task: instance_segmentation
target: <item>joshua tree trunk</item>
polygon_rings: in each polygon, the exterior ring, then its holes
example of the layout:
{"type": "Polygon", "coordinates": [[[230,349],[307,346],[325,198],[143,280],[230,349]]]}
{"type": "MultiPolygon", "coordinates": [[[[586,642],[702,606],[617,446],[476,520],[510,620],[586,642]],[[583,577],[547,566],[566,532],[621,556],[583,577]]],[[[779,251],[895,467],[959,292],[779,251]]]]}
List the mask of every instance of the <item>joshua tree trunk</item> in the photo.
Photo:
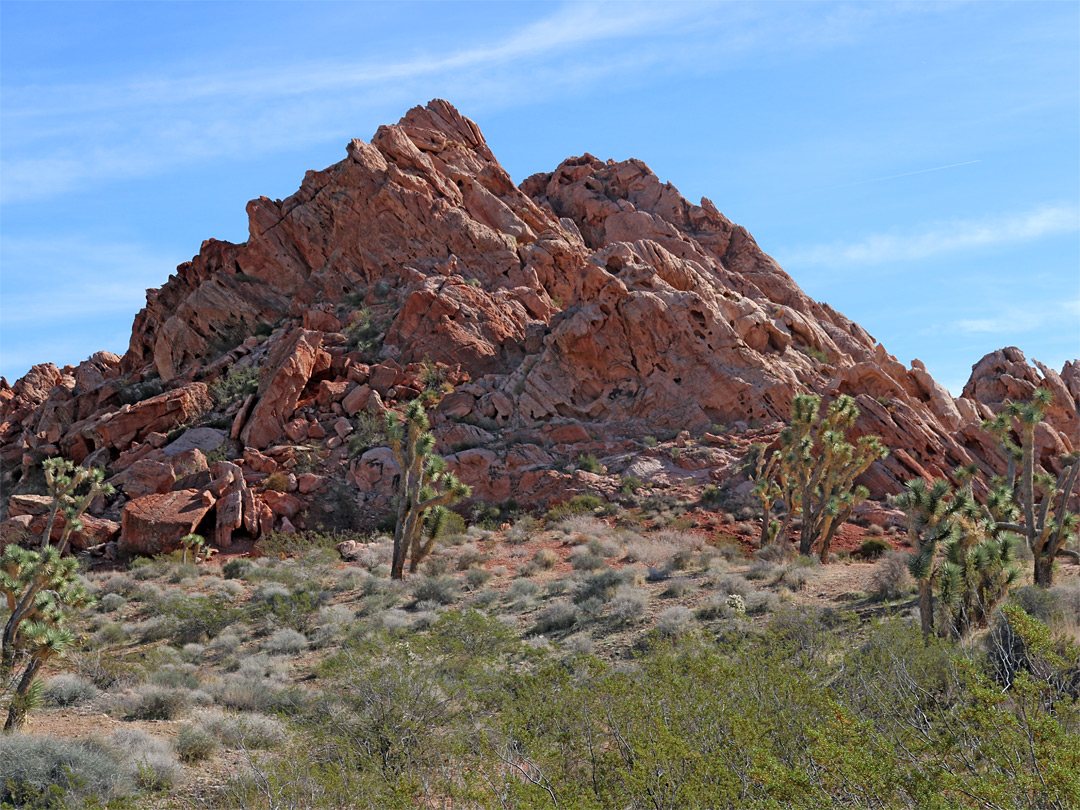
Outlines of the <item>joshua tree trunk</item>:
{"type": "Polygon", "coordinates": [[[29,708],[27,704],[27,696],[43,662],[42,658],[34,657],[17,685],[14,696],[11,702],[7,719],[3,731],[6,734],[23,728],[27,719],[29,708]]]}
{"type": "Polygon", "coordinates": [[[932,581],[928,578],[918,580],[918,599],[920,614],[920,622],[922,631],[927,644],[933,633],[934,626],[933,611],[933,594],[932,581]]]}

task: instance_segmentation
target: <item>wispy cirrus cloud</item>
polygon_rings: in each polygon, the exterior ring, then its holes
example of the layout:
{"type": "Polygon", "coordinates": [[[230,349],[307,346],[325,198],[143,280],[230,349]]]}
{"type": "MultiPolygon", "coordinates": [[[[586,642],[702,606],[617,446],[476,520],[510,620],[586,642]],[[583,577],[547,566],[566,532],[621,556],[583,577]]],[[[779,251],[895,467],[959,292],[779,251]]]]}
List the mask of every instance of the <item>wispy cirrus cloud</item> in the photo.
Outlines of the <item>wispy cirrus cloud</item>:
{"type": "Polygon", "coordinates": [[[1032,241],[1049,236],[1080,231],[1080,209],[1070,204],[1047,204],[1031,210],[979,219],[964,219],[930,223],[906,233],[896,232],[873,234],[853,242],[837,242],[799,248],[779,253],[785,266],[853,266],[919,260],[945,253],[1032,241]]]}
{"type": "Polygon", "coordinates": [[[414,103],[436,91],[461,103],[474,98],[492,99],[480,91],[493,75],[499,79],[498,99],[524,99],[536,93],[554,93],[583,84],[591,86],[620,71],[647,69],[658,49],[607,48],[605,42],[674,30],[702,12],[696,4],[612,5],[571,3],[490,43],[396,60],[376,57],[361,60],[337,57],[310,61],[284,61],[228,71],[209,69],[196,73],[164,69],[160,74],[92,83],[5,85],[1,200],[5,203],[53,197],[100,181],[144,176],[215,158],[251,156],[353,135],[354,121],[373,108],[414,103]],[[570,62],[563,58],[572,53],[581,55],[570,62]]]}
{"type": "Polygon", "coordinates": [[[834,48],[855,41],[876,25],[909,12],[898,6],[838,6],[826,10],[795,5],[681,2],[655,4],[574,2],[554,7],[548,14],[493,37],[479,27],[470,42],[444,48],[429,47],[407,56],[368,50],[363,57],[331,52],[324,56],[253,61],[249,67],[222,66],[216,53],[199,54],[196,43],[185,66],[162,64],[136,75],[81,82],[4,83],[3,159],[0,163],[0,203],[48,199],[110,181],[150,176],[216,159],[240,159],[357,136],[357,121],[372,120],[438,94],[471,111],[524,104],[634,82],[684,81],[689,74],[714,73],[757,56],[834,48]]]}

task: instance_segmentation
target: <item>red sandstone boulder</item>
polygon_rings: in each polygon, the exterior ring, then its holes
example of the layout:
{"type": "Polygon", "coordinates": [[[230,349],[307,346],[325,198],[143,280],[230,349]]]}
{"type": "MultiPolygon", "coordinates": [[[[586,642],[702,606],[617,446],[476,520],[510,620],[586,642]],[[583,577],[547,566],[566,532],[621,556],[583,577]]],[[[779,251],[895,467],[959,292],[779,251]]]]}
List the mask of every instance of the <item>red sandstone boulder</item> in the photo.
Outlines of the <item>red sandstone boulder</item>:
{"type": "Polygon", "coordinates": [[[301,394],[324,352],[320,351],[321,335],[299,328],[281,340],[274,348],[266,365],[263,369],[258,401],[241,433],[241,438],[245,444],[259,449],[267,447],[283,435],[285,424],[295,410],[301,394]]]}
{"type": "Polygon", "coordinates": [[[179,548],[181,538],[190,533],[196,532],[207,513],[213,508],[215,500],[209,493],[192,490],[183,490],[164,494],[153,494],[134,499],[125,505],[121,514],[121,533],[119,541],[119,550],[124,553],[148,556],[171,552],[179,548]]]}

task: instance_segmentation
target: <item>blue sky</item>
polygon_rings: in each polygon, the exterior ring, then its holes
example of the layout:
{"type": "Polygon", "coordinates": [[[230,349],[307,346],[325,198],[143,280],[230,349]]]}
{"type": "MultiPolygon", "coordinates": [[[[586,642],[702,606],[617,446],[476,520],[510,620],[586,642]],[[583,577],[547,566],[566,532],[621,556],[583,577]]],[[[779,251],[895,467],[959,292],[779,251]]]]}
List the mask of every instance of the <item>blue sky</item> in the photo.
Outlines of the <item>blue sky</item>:
{"type": "Polygon", "coordinates": [[[905,364],[917,357],[956,394],[981,355],[1009,344],[1056,368],[1080,355],[1080,7],[1074,2],[649,3],[24,3],[3,1],[0,13],[0,372],[12,382],[36,362],[76,363],[99,348],[123,352],[147,287],[158,286],[208,238],[246,239],[245,201],[258,196],[285,197],[297,189],[305,171],[341,160],[348,138],[367,138],[417,104],[442,96],[479,123],[495,153],[516,181],[586,151],[606,159],[640,158],[695,203],[703,194],[754,236],[810,294],[857,320],[905,364]]]}

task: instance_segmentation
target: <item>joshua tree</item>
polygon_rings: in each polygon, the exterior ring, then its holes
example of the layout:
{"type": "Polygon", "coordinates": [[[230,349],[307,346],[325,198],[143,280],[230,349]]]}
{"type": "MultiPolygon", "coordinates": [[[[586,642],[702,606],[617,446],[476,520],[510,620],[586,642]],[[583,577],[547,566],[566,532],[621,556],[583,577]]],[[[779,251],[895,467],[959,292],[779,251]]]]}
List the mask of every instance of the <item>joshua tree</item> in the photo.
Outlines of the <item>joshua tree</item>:
{"type": "Polygon", "coordinates": [[[1060,479],[1048,473],[1040,474],[1035,472],[1035,433],[1037,425],[1045,418],[1046,409],[1052,401],[1052,395],[1047,389],[1037,389],[1029,402],[1008,402],[1004,411],[995,418],[984,422],[982,428],[997,437],[1009,461],[1009,470],[1006,478],[997,480],[988,502],[997,519],[996,530],[1016,532],[1024,537],[1034,557],[1034,582],[1041,587],[1052,587],[1054,562],[1080,523],[1077,514],[1069,510],[1069,501],[1075,492],[1080,468],[1080,454],[1075,452],[1064,459],[1064,468],[1060,479]],[[1014,422],[1019,426],[1019,447],[1010,437],[1014,422]],[[1017,477],[1016,460],[1021,462],[1017,477]],[[1022,523],[1015,522],[1022,515],[1022,523]]]}
{"type": "Polygon", "coordinates": [[[940,626],[942,631],[964,637],[972,627],[983,626],[1021,574],[1015,560],[1019,539],[1013,534],[997,534],[996,521],[989,510],[976,501],[970,485],[978,468],[968,467],[955,469],[952,476],[961,484],[956,488],[942,478],[929,485],[922,478],[909,481],[904,492],[894,498],[893,503],[907,512],[909,539],[915,550],[909,560],[909,568],[918,585],[920,617],[923,633],[927,638],[933,633],[935,612],[933,591],[936,584],[940,593],[940,626]],[[939,566],[935,559],[939,544],[944,550],[944,558],[939,566]]]}
{"type": "Polygon", "coordinates": [[[804,393],[793,398],[791,425],[781,432],[779,458],[776,467],[776,480],[782,492],[790,492],[788,515],[797,508],[803,517],[799,552],[807,556],[820,540],[820,560],[827,563],[832,540],[839,528],[850,516],[857,504],[865,500],[869,494],[865,487],[855,485],[854,481],[876,460],[888,454],[877,436],[863,436],[854,445],[847,440],[845,432],[853,426],[860,412],[849,395],[841,395],[828,406],[824,415],[820,414],[821,397],[804,393]]]}
{"type": "Polygon", "coordinates": [[[955,512],[969,505],[953,497],[953,489],[945,479],[938,479],[929,487],[924,479],[914,479],[907,482],[906,490],[894,498],[894,504],[907,513],[909,541],[915,550],[909,560],[909,569],[918,586],[918,597],[922,632],[927,639],[932,633],[934,625],[933,581],[935,576],[935,556],[938,544],[951,536],[956,528],[952,518],[955,512]]]}
{"type": "Polygon", "coordinates": [[[102,483],[103,475],[100,470],[88,470],[63,459],[50,459],[44,462],[45,479],[53,500],[39,551],[28,550],[13,544],[0,557],[0,591],[6,600],[7,616],[0,641],[0,695],[8,696],[8,716],[4,731],[20,728],[25,722],[27,712],[36,704],[38,691],[36,679],[42,668],[51,658],[63,655],[74,641],[74,635],[63,626],[70,613],[91,600],[78,577],[76,559],[63,557],[72,533],[82,528],[80,517],[98,495],[111,493],[111,487],[102,483]],[[65,524],[58,546],[50,546],[50,540],[56,517],[63,510],[65,524]]]}
{"type": "Polygon", "coordinates": [[[74,610],[92,601],[78,577],[76,558],[61,558],[59,551],[51,546],[40,552],[25,549],[13,544],[0,557],[0,592],[5,598],[10,615],[5,625],[0,660],[0,694],[8,698],[8,715],[4,728],[6,733],[23,727],[29,710],[39,704],[39,687],[36,679],[45,664],[54,657],[62,657],[75,641],[75,635],[63,625],[74,610]]]}
{"type": "Polygon", "coordinates": [[[189,552],[191,553],[193,563],[199,561],[199,555],[206,544],[205,539],[200,535],[196,533],[192,533],[184,536],[180,541],[182,549],[181,554],[181,564],[186,563],[189,552]]]}
{"type": "Polygon", "coordinates": [[[406,407],[403,419],[393,412],[387,414],[386,431],[396,459],[401,469],[397,490],[397,521],[395,531],[391,577],[402,580],[406,557],[410,557],[410,572],[415,571],[422,560],[433,548],[437,532],[425,538],[423,534],[425,515],[431,508],[448,505],[471,495],[470,487],[460,482],[454,474],[447,472],[445,459],[433,454],[434,438],[428,431],[429,423],[422,404],[416,399],[406,407]]]}
{"type": "Polygon", "coordinates": [[[762,548],[786,536],[786,530],[792,512],[793,490],[783,488],[775,481],[781,454],[775,453],[770,456],[765,454],[765,446],[760,444],[753,446],[759,450],[753,478],[755,485],[750,494],[762,501],[763,512],[760,544],[762,548]],[[781,501],[785,504],[786,510],[783,524],[772,519],[772,510],[777,501],[781,501]]]}

